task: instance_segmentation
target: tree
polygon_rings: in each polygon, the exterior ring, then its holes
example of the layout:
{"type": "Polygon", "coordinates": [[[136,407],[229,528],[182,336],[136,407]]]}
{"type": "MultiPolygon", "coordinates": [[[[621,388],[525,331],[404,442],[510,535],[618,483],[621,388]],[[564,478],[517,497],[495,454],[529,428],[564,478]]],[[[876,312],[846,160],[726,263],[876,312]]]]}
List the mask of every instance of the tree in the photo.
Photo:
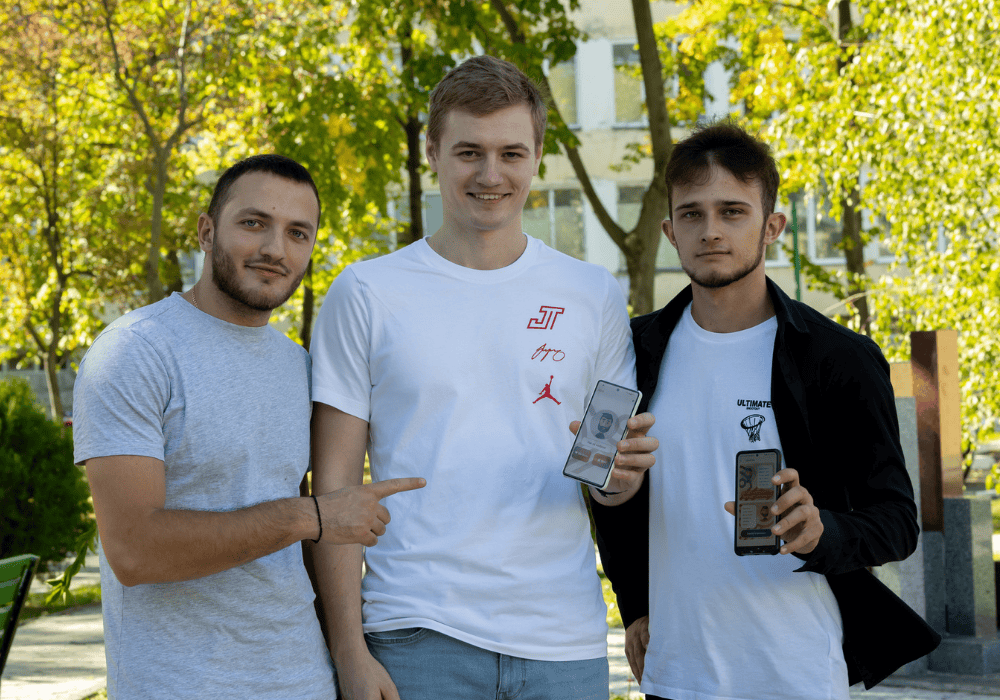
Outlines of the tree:
{"type": "MultiPolygon", "coordinates": [[[[263,114],[259,113],[261,79],[272,67],[269,62],[278,58],[274,37],[282,35],[284,23],[298,11],[296,2],[262,4],[246,0],[206,3],[189,0],[167,0],[153,4],[147,0],[89,0],[82,5],[83,21],[102,42],[91,57],[100,74],[110,76],[113,107],[121,113],[127,132],[124,147],[134,161],[146,166],[145,186],[149,193],[147,245],[143,269],[148,303],[182,287],[177,252],[190,246],[180,243],[178,229],[165,227],[164,215],[170,186],[183,170],[187,150],[197,148],[197,138],[231,135],[257,146],[255,134],[264,134],[263,114]]],[[[188,217],[184,217],[179,229],[189,231],[188,217]]]]}
{"type": "Polygon", "coordinates": [[[92,205],[103,187],[97,162],[106,150],[100,135],[104,126],[95,117],[95,104],[84,88],[88,74],[77,58],[87,39],[68,31],[58,18],[26,2],[0,12],[0,70],[5,76],[0,88],[0,215],[0,279],[4,293],[5,318],[0,323],[0,351],[8,355],[26,351],[27,358],[39,358],[43,364],[53,420],[61,422],[64,412],[56,375],[74,349],[90,342],[96,329],[102,277],[101,247],[107,247],[108,239],[94,224],[100,218],[92,205]]]}

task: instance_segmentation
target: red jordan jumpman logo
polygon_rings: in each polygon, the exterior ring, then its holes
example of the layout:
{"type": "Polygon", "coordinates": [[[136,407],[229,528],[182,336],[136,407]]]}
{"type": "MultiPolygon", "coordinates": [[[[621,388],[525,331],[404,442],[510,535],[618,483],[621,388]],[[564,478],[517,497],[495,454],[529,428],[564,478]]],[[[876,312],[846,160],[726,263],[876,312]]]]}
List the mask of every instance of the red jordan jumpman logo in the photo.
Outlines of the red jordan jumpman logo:
{"type": "Polygon", "coordinates": [[[544,398],[549,398],[553,400],[556,404],[562,404],[551,393],[551,384],[553,379],[553,375],[550,375],[550,379],[548,383],[544,387],[540,393],[538,398],[533,401],[533,404],[544,398]]]}

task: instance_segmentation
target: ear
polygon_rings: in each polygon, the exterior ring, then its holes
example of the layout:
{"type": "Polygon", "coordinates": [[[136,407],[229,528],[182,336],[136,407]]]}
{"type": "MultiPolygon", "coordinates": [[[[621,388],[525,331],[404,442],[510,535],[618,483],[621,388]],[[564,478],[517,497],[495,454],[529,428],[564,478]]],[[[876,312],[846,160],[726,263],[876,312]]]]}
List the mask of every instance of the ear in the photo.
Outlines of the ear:
{"type": "Polygon", "coordinates": [[[536,150],[534,164],[533,176],[538,176],[539,173],[540,163],[542,157],[544,146],[544,144],[536,145],[536,150]]]}
{"type": "Polygon", "coordinates": [[[764,238],[764,242],[768,245],[776,241],[786,226],[787,220],[784,214],[779,212],[775,212],[770,215],[765,225],[764,238]]]}
{"type": "Polygon", "coordinates": [[[197,226],[199,245],[202,251],[209,253],[212,251],[214,236],[214,224],[212,220],[205,212],[199,215],[197,226]]]}
{"type": "Polygon", "coordinates": [[[663,232],[671,244],[676,250],[677,246],[672,226],[672,222],[669,218],[662,221],[661,226],[663,232]]]}
{"type": "Polygon", "coordinates": [[[437,158],[437,145],[429,139],[427,139],[425,145],[425,152],[431,172],[438,173],[437,158]]]}

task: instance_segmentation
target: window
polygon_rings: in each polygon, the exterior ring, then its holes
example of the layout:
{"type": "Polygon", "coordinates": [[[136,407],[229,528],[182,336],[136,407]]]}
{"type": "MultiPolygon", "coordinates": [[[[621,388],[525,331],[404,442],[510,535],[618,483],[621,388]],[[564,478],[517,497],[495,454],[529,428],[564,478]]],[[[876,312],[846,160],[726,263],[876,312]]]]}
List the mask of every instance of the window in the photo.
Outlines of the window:
{"type": "Polygon", "coordinates": [[[641,124],[645,122],[645,118],[643,110],[644,97],[644,88],[639,70],[640,60],[637,46],[633,44],[618,44],[613,46],[614,83],[615,87],[615,120],[617,124],[641,124]]]}
{"type": "Polygon", "coordinates": [[[575,78],[575,63],[573,59],[550,67],[548,73],[548,78],[555,104],[567,125],[574,125],[578,124],[577,107],[577,96],[575,78]]]}
{"type": "Polygon", "coordinates": [[[550,190],[534,190],[530,192],[522,214],[522,226],[526,233],[542,241],[551,247],[578,259],[584,259],[583,205],[581,191],[574,189],[552,189],[550,190]]]}
{"type": "MultiPolygon", "coordinates": [[[[643,186],[620,186],[618,193],[618,224],[627,231],[632,229],[638,221],[641,210],[642,200],[647,188],[643,186]]],[[[664,234],[660,239],[655,265],[657,269],[680,269],[680,262],[676,250],[664,234]]]]}

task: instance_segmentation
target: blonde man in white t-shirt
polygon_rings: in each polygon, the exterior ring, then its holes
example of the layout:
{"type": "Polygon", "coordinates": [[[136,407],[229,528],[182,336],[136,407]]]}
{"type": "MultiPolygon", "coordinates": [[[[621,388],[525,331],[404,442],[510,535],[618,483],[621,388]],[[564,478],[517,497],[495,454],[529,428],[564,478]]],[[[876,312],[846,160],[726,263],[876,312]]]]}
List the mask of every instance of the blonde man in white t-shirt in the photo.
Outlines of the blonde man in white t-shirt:
{"type": "MultiPolygon", "coordinates": [[[[318,317],[313,342],[313,431],[315,487],[321,491],[361,482],[366,448],[374,482],[402,474],[426,477],[427,488],[393,497],[391,527],[364,556],[367,572],[363,582],[361,547],[317,547],[316,564],[331,650],[345,698],[378,700],[517,696],[521,700],[605,700],[609,696],[605,615],[584,499],[579,485],[560,474],[573,439],[566,427],[584,413],[586,399],[599,378],[634,387],[634,367],[626,307],[619,285],[606,270],[553,251],[522,232],[521,213],[540,161],[546,109],[535,86],[511,63],[480,55],[451,70],[431,95],[426,157],[440,184],[444,221],[434,235],[384,257],[352,265],[334,283],[318,317]]],[[[651,415],[633,417],[608,492],[626,490],[652,462],[651,415]]]]}

